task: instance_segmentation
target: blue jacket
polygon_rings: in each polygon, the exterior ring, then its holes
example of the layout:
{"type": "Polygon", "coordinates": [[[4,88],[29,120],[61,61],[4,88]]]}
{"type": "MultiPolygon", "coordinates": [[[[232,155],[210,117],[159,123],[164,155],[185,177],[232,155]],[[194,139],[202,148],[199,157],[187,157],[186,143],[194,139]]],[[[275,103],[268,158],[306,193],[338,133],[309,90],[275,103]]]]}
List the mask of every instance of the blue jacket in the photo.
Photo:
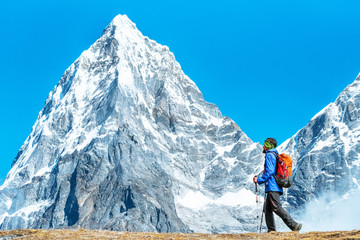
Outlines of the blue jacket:
{"type": "Polygon", "coordinates": [[[279,187],[274,177],[276,165],[276,159],[275,154],[269,152],[274,152],[278,155],[278,151],[275,149],[271,149],[266,152],[265,161],[264,171],[262,176],[257,178],[258,185],[259,184],[265,183],[265,192],[274,191],[283,193],[283,191],[282,187],[279,187]]]}

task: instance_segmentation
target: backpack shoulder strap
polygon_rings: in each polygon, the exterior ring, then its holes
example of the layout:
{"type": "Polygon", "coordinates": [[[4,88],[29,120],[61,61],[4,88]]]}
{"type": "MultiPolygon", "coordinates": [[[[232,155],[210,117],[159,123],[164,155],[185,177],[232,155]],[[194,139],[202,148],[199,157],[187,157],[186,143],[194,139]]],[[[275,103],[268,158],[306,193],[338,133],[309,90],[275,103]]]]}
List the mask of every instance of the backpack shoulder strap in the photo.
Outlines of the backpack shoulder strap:
{"type": "MultiPolygon", "coordinates": [[[[274,175],[276,175],[278,169],[277,162],[278,164],[278,159],[279,155],[275,152],[268,152],[271,153],[275,156],[275,171],[274,175]]],[[[266,156],[265,157],[266,159],[266,156]]]]}
{"type": "Polygon", "coordinates": [[[275,158],[278,159],[278,155],[279,156],[276,152],[268,152],[274,154],[275,158]]]}

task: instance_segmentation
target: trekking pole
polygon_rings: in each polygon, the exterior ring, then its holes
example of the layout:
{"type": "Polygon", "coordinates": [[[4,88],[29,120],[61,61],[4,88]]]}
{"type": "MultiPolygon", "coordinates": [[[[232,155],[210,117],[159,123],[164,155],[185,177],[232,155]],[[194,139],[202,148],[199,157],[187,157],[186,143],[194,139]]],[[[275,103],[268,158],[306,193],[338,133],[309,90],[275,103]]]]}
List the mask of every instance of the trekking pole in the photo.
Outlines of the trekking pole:
{"type": "Polygon", "coordinates": [[[256,182],[255,184],[256,200],[256,204],[257,210],[256,208],[257,216],[256,222],[257,224],[257,228],[256,232],[258,232],[259,228],[258,224],[259,220],[259,212],[258,212],[259,210],[258,201],[259,203],[258,198],[258,187],[256,182]]]}
{"type": "Polygon", "coordinates": [[[266,199],[266,191],[264,194],[264,202],[262,212],[260,224],[260,229],[259,233],[261,233],[263,218],[264,210],[266,199]]]}

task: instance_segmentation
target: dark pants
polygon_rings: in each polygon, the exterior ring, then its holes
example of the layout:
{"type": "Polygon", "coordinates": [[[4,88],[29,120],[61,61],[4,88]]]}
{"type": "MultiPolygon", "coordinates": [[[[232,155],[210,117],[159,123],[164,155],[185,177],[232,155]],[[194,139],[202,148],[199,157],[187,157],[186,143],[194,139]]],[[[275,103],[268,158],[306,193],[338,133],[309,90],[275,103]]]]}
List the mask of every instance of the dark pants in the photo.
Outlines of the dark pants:
{"type": "Polygon", "coordinates": [[[293,230],[297,224],[287,212],[286,210],[282,208],[280,201],[280,192],[268,192],[264,208],[266,224],[268,228],[268,231],[276,231],[275,223],[274,218],[273,212],[278,215],[291,230],[293,230]]]}

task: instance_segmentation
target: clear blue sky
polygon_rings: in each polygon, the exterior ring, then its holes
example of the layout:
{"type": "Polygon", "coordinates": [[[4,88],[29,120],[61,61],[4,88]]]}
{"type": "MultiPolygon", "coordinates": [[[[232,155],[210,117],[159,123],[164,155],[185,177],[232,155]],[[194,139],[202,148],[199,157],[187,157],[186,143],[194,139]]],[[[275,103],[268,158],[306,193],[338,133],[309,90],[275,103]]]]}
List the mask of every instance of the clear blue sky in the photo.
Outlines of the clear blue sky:
{"type": "Polygon", "coordinates": [[[0,45],[1,49],[0,68],[1,85],[0,92],[1,121],[0,156],[0,182],[4,179],[15,156],[28,135],[49,93],[58,82],[66,69],[85,50],[100,37],[103,30],[117,14],[126,14],[134,22],[142,33],[161,44],[169,46],[183,70],[198,86],[204,96],[205,100],[217,104],[223,114],[232,118],[253,141],[261,142],[267,137],[276,137],[280,144],[307,124],[312,117],[329,103],[335,100],[339,93],[352,82],[360,71],[360,1],[356,0],[339,1],[325,0],[281,0],[271,1],[267,0],[179,1],[127,1],[113,0],[85,1],[65,0],[27,1],[2,0],[0,11],[0,45]]]}

